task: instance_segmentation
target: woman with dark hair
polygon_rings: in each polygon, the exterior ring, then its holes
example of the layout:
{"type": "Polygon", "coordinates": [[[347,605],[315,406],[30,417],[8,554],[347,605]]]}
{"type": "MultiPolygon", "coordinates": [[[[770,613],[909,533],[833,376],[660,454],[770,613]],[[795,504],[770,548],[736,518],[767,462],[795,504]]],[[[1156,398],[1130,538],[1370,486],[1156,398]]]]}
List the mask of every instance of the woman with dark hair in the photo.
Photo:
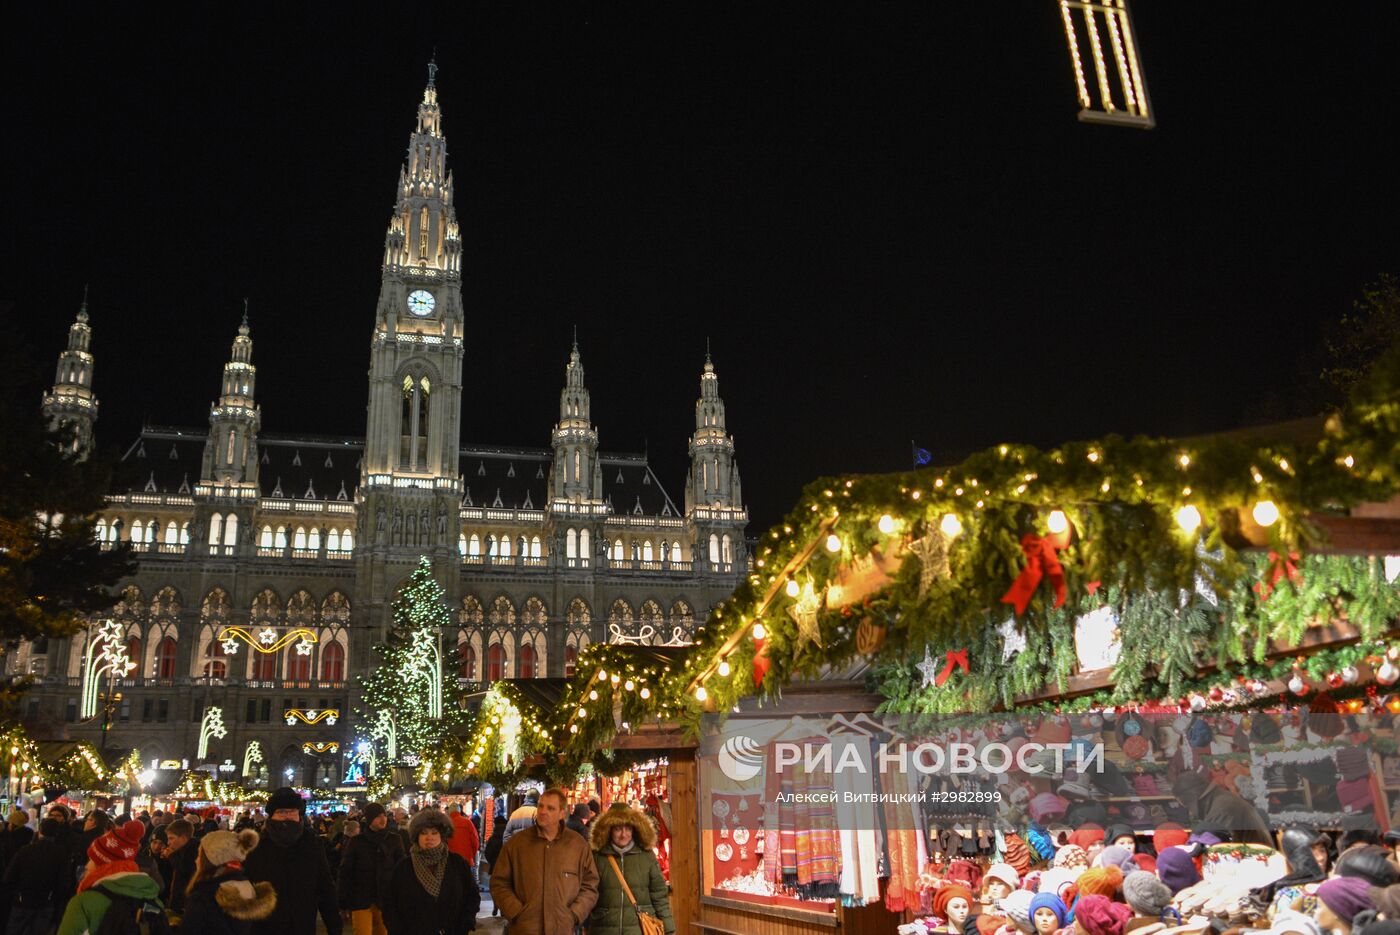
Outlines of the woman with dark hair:
{"type": "Polygon", "coordinates": [[[1367,881],[1373,886],[1383,888],[1400,883],[1400,868],[1390,861],[1388,851],[1383,847],[1367,845],[1353,846],[1338,858],[1335,868],[1335,877],[1356,877],[1367,881]]]}

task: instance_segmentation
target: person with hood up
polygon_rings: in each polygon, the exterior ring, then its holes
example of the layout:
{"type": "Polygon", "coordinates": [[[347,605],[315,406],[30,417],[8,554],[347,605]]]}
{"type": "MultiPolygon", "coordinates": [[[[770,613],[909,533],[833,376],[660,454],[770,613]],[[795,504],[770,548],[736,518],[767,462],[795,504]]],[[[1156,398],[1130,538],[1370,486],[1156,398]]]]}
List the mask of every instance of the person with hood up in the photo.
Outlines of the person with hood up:
{"type": "Polygon", "coordinates": [[[303,820],[305,800],[293,789],[285,787],[273,791],[266,805],[267,820],[264,824],[262,837],[244,862],[244,871],[252,883],[269,883],[278,895],[276,906],[270,915],[255,922],[252,929],[255,935],[315,935],[318,912],[328,935],[340,935],[343,928],[336,882],[332,877],[325,851],[318,838],[309,832],[303,820]]]}
{"type": "Polygon", "coordinates": [[[656,830],[645,814],[624,805],[615,805],[595,819],[591,831],[591,841],[599,877],[597,901],[588,920],[589,935],[641,935],[642,930],[638,912],[650,914],[661,920],[668,935],[675,933],[675,924],[669,900],[669,891],[657,859],[652,850],[656,843],[656,830]]]}
{"type": "Polygon", "coordinates": [[[360,834],[350,839],[343,853],[340,872],[339,891],[342,918],[351,921],[355,935],[387,935],[382,914],[382,905],[394,868],[405,856],[400,835],[390,828],[389,818],[383,805],[371,802],[363,810],[364,821],[360,834]]]}
{"type": "Polygon", "coordinates": [[[1280,850],[1284,855],[1288,873],[1279,879],[1251,891],[1251,900],[1254,905],[1262,908],[1266,916],[1273,917],[1293,906],[1299,898],[1306,895],[1305,887],[1321,882],[1326,876],[1317,862],[1312,850],[1316,835],[1307,829],[1296,828],[1284,830],[1280,839],[1280,850]]]}
{"type": "Polygon", "coordinates": [[[60,911],[73,890],[73,884],[67,850],[57,838],[61,835],[61,824],[53,819],[43,819],[38,837],[21,848],[5,868],[4,881],[6,889],[12,896],[7,932],[16,935],[36,935],[49,931],[55,914],[60,911]]]}
{"type": "Polygon", "coordinates": [[[480,907],[480,892],[463,857],[448,847],[456,832],[455,822],[436,808],[423,808],[410,821],[408,832],[412,845],[407,859],[400,860],[394,869],[382,905],[383,916],[389,935],[464,935],[474,930],[480,907]]]}
{"type": "Polygon", "coordinates": [[[58,935],[87,935],[98,932],[106,913],[115,906],[135,912],[163,913],[163,907],[158,898],[160,887],[154,879],[139,870],[135,860],[146,830],[140,821],[131,820],[90,843],[85,874],[77,888],[77,895],[69,901],[58,928],[58,935]]]}
{"type": "Polygon", "coordinates": [[[1172,793],[1194,819],[1201,819],[1204,823],[1228,830],[1234,842],[1257,844],[1272,847],[1274,842],[1268,823],[1254,806],[1242,797],[1225,789],[1197,772],[1183,772],[1172,786],[1172,793]]]}
{"type": "Polygon", "coordinates": [[[272,883],[250,881],[243,869],[243,861],[259,842],[259,834],[250,828],[237,833],[220,830],[206,832],[199,841],[195,875],[188,888],[188,899],[180,930],[191,935],[251,935],[253,924],[272,915],[278,902],[272,883]]]}

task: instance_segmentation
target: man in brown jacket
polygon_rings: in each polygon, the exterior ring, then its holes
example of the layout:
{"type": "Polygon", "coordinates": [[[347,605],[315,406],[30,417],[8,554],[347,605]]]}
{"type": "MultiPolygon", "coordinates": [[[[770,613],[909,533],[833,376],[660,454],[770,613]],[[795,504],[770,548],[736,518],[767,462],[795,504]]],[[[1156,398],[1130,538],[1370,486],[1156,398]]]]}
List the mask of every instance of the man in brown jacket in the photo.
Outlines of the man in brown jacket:
{"type": "Polygon", "coordinates": [[[572,935],[589,915],[598,898],[598,873],[591,848],[585,839],[563,827],[568,805],[564,790],[551,788],[540,795],[534,826],[513,836],[501,850],[491,877],[490,889],[493,900],[509,923],[509,935],[572,935]]]}

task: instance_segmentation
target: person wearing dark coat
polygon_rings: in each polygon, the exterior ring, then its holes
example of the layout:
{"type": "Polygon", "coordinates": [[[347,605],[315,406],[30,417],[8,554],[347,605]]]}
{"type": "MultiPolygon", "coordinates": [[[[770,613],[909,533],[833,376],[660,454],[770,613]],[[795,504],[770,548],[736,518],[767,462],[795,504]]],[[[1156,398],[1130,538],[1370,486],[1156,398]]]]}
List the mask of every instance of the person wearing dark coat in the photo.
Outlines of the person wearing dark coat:
{"type": "Polygon", "coordinates": [[[390,827],[384,806],[377,803],[368,803],[363,810],[363,826],[360,834],[349,840],[342,856],[339,884],[340,905],[342,917],[362,928],[368,924],[374,931],[382,926],[382,900],[387,891],[394,868],[405,856],[400,835],[390,827]]]}
{"type": "Polygon", "coordinates": [[[157,858],[157,865],[161,878],[163,899],[172,912],[178,916],[184,909],[188,886],[194,875],[198,846],[193,839],[193,827],[185,819],[178,819],[167,826],[167,844],[157,858]]]}
{"type": "Polygon", "coordinates": [[[408,833],[413,844],[407,858],[399,861],[394,869],[382,905],[383,918],[389,935],[465,935],[473,930],[480,907],[480,890],[472,878],[465,860],[448,848],[448,841],[455,832],[453,822],[436,807],[419,810],[410,823],[408,833]]]}
{"type": "Polygon", "coordinates": [[[69,853],[59,839],[62,834],[62,824],[52,819],[44,819],[38,838],[19,850],[4,870],[4,884],[13,897],[7,931],[17,933],[45,933],[60,914],[75,885],[70,873],[69,853]]]}
{"type": "Polygon", "coordinates": [[[315,935],[318,911],[329,935],[340,935],[342,928],[337,888],[321,840],[308,830],[303,820],[304,799],[293,789],[284,787],[273,792],[266,806],[267,818],[262,839],[242,864],[249,881],[270,883],[278,896],[276,908],[269,916],[252,924],[253,935],[315,935]]]}
{"type": "Polygon", "coordinates": [[[669,900],[669,888],[653,850],[656,843],[656,830],[651,820],[641,812],[621,804],[616,804],[596,818],[591,829],[591,842],[598,871],[598,899],[588,919],[588,935],[641,935],[642,930],[637,910],[658,917],[668,935],[674,935],[676,928],[669,900]],[[630,900],[618,875],[619,870],[631,892],[630,900]]]}
{"type": "Polygon", "coordinates": [[[186,909],[181,921],[180,931],[192,935],[250,935],[254,923],[268,919],[275,909],[278,899],[272,885],[266,882],[252,883],[241,868],[241,863],[258,844],[260,835],[251,828],[240,832],[212,831],[200,837],[196,874],[189,887],[186,909]]]}

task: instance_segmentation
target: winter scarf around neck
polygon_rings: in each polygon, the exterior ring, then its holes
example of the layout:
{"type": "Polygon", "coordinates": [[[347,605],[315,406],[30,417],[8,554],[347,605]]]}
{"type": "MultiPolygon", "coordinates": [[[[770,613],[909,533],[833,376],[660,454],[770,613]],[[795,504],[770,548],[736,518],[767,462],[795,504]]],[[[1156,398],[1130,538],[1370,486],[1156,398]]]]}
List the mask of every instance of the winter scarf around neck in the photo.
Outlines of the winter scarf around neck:
{"type": "Polygon", "coordinates": [[[445,842],[432,850],[424,850],[415,844],[411,850],[411,857],[416,878],[431,898],[435,899],[439,897],[448,855],[448,849],[445,842]]]}

